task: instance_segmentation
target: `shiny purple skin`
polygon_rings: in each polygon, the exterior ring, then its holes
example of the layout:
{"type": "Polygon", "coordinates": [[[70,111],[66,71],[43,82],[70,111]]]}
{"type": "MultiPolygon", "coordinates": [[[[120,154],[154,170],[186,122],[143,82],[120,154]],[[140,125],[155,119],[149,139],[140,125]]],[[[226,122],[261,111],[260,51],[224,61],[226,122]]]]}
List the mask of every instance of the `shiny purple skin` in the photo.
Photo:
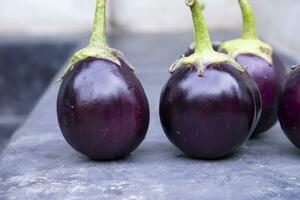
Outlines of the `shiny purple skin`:
{"type": "Polygon", "coordinates": [[[213,64],[206,66],[202,77],[198,76],[196,68],[184,66],[176,70],[167,83],[162,92],[160,102],[160,117],[163,128],[169,140],[188,156],[196,158],[209,159],[214,159],[221,158],[229,154],[235,150],[247,140],[255,126],[255,122],[257,113],[257,109],[253,90],[256,86],[252,79],[246,72],[242,73],[226,62],[219,64],[213,64]]]}
{"type": "Polygon", "coordinates": [[[69,144],[76,150],[92,159],[101,160],[111,160],[121,158],[129,154],[138,147],[145,137],[148,128],[149,120],[149,105],[143,87],[132,71],[123,60],[119,59],[122,65],[119,66],[107,60],[94,58],[81,61],[75,65],[73,70],[66,75],[61,85],[57,100],[57,112],[59,124],[64,137],[69,144]]]}
{"type": "MultiPolygon", "coordinates": [[[[256,115],[254,127],[252,131],[253,133],[256,127],[259,122],[261,116],[262,110],[262,100],[260,92],[256,84],[249,84],[250,88],[251,86],[255,95],[254,96],[257,109],[257,113],[256,115]]],[[[194,49],[188,48],[188,49],[184,54],[185,57],[192,55],[195,51],[194,49]]],[[[213,49],[217,52],[221,43],[216,41],[211,45],[213,45],[213,49]]],[[[278,55],[274,60],[276,59],[277,60],[273,62],[280,62],[282,63],[278,57],[278,55]]],[[[224,53],[226,52],[222,52],[220,53],[224,53]]],[[[251,81],[252,83],[252,80],[251,81]]]]}
{"type": "Polygon", "coordinates": [[[295,69],[290,73],[287,81],[282,92],[279,97],[278,110],[278,115],[281,126],[284,132],[291,142],[300,149],[300,68],[296,68],[298,69],[295,69]]]}
{"type": "Polygon", "coordinates": [[[261,94],[262,100],[262,113],[260,119],[256,128],[253,135],[257,135],[266,131],[274,126],[277,121],[277,107],[278,97],[281,91],[287,75],[287,70],[283,63],[277,55],[273,55],[273,66],[268,63],[267,61],[262,58],[255,55],[244,54],[236,57],[236,61],[241,65],[246,68],[251,77],[255,80],[261,94]]]}

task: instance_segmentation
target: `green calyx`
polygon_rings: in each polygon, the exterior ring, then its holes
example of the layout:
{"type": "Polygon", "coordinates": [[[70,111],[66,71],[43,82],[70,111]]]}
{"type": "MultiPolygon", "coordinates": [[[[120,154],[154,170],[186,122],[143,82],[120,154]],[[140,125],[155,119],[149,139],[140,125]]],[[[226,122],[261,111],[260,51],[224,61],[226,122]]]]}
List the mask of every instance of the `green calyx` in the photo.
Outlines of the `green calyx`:
{"type": "Polygon", "coordinates": [[[188,67],[193,67],[193,66],[197,68],[197,72],[199,76],[203,76],[204,68],[209,65],[212,64],[230,63],[231,64],[237,69],[242,72],[246,70],[238,64],[235,60],[224,54],[219,53],[212,50],[213,51],[204,51],[200,53],[195,53],[190,56],[186,57],[183,57],[175,62],[170,68],[170,72],[172,73],[176,71],[176,69],[177,69],[183,66],[188,67]]]}
{"type": "Polygon", "coordinates": [[[94,58],[105,59],[110,61],[120,66],[121,64],[117,56],[118,55],[116,51],[116,50],[110,48],[106,46],[89,46],[87,47],[82,49],[78,51],[72,56],[68,65],[65,70],[61,79],[63,79],[68,72],[72,70],[76,63],[77,63],[88,58],[94,58]]]}
{"type": "Polygon", "coordinates": [[[237,39],[231,41],[225,42],[220,46],[219,50],[221,51],[225,51],[230,56],[234,58],[235,58],[239,55],[244,54],[249,54],[256,55],[266,60],[269,64],[273,64],[272,55],[273,51],[271,46],[265,43],[258,39],[237,39]]]}
{"type": "Polygon", "coordinates": [[[203,75],[204,69],[207,65],[224,63],[226,62],[231,64],[237,69],[242,72],[246,70],[240,66],[235,60],[224,54],[219,53],[213,50],[212,45],[203,14],[202,15],[202,10],[201,6],[197,0],[186,0],[186,5],[190,7],[192,15],[194,25],[195,47],[195,53],[187,57],[183,57],[177,61],[171,66],[170,71],[172,73],[178,68],[183,66],[187,67],[191,67],[193,66],[197,67],[198,75],[201,76],[203,75]]]}
{"type": "Polygon", "coordinates": [[[256,55],[266,60],[269,64],[273,64],[272,56],[273,50],[271,46],[265,43],[258,39],[257,35],[255,18],[253,12],[252,8],[248,0],[239,0],[239,4],[242,12],[243,18],[243,26],[242,35],[241,39],[238,39],[230,41],[224,43],[220,46],[220,50],[223,51],[227,52],[228,54],[234,58],[239,55],[244,54],[251,54],[256,55]]]}
{"type": "Polygon", "coordinates": [[[135,69],[128,63],[127,63],[122,54],[118,50],[110,48],[107,44],[106,39],[106,0],[97,0],[96,4],[96,8],[94,22],[93,30],[88,47],[82,49],[75,53],[73,57],[72,57],[61,78],[62,79],[64,78],[67,73],[73,69],[76,64],[77,63],[83,60],[90,58],[95,58],[108,60],[120,66],[121,64],[119,59],[125,60],[123,61],[133,70],[135,69]]]}

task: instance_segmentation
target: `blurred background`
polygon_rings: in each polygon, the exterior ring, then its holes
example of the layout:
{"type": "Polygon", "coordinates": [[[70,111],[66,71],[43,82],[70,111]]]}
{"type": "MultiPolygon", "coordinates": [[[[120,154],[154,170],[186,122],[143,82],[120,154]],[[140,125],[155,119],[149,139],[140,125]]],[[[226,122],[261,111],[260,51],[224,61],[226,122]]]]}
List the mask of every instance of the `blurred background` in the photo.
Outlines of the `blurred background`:
{"type": "MultiPolygon", "coordinates": [[[[93,19],[93,15],[95,0],[63,0],[59,1],[45,0],[0,0],[0,35],[27,35],[31,36],[60,35],[75,35],[90,32],[93,19]]],[[[184,0],[166,0],[162,1],[158,0],[108,0],[108,8],[109,26],[114,29],[131,32],[154,33],[185,32],[191,30],[191,23],[189,10],[184,5],[184,0]]],[[[269,37],[280,38],[279,43],[286,43],[295,49],[299,48],[299,40],[295,37],[296,33],[299,29],[296,21],[300,7],[300,0],[251,0],[257,19],[259,30],[262,36],[269,37]]],[[[205,14],[210,29],[230,29],[239,30],[241,22],[240,11],[236,0],[205,0],[206,7],[205,14]]]]}
{"type": "MultiPolygon", "coordinates": [[[[0,89],[2,93],[0,100],[0,150],[16,128],[22,124],[28,114],[51,81],[80,43],[85,43],[91,31],[94,14],[95,0],[63,0],[59,1],[47,0],[0,0],[0,89]]],[[[143,35],[144,40],[155,40],[155,36],[163,35],[166,39],[171,34],[185,37],[181,42],[187,45],[192,38],[192,24],[190,13],[183,0],[108,0],[108,29],[109,35],[116,35],[113,40],[114,44],[118,47],[118,37],[125,35],[143,35]]],[[[251,0],[257,19],[258,31],[263,39],[269,42],[277,49],[295,58],[298,63],[297,56],[300,51],[300,37],[298,37],[299,26],[297,21],[300,4],[300,0],[251,0]]],[[[237,0],[206,0],[205,16],[211,33],[218,33],[222,35],[229,35],[225,39],[240,35],[241,25],[241,15],[237,0]]],[[[130,48],[125,41],[126,48],[130,48]]],[[[169,42],[169,49],[173,48],[169,42]]],[[[183,48],[176,51],[182,52],[183,48]]]]}

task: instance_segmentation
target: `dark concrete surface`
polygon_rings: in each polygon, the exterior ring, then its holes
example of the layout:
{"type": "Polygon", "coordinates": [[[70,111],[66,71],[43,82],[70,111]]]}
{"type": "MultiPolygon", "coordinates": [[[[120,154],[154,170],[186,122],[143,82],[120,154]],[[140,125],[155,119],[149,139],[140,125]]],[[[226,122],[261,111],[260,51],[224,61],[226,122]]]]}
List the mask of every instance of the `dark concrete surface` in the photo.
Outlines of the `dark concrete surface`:
{"type": "MultiPolygon", "coordinates": [[[[182,52],[191,40],[191,36],[181,35],[151,35],[147,36],[131,35],[111,36],[111,46],[121,49],[128,59],[136,67],[136,74],[140,79],[146,91],[150,103],[151,115],[150,127],[146,139],[138,149],[125,159],[111,162],[97,162],[89,160],[69,147],[63,138],[57,124],[55,103],[59,84],[52,83],[26,122],[13,136],[10,142],[0,157],[0,199],[110,199],[138,200],[177,199],[213,199],[234,200],[243,199],[247,200],[260,199],[300,199],[300,153],[284,136],[278,125],[261,137],[247,142],[240,150],[226,159],[215,161],[192,160],[186,157],[169,142],[162,131],[158,115],[159,98],[161,89],[169,77],[168,70],[169,66],[182,52]]],[[[294,64],[292,60],[288,59],[289,65],[294,64]]],[[[217,34],[215,38],[224,39],[217,34]]]]}
{"type": "Polygon", "coordinates": [[[18,127],[23,123],[27,116],[55,75],[77,44],[74,40],[61,40],[29,38],[20,38],[16,39],[0,37],[0,89],[1,93],[0,104],[0,153],[10,137],[16,129],[18,127]]]}

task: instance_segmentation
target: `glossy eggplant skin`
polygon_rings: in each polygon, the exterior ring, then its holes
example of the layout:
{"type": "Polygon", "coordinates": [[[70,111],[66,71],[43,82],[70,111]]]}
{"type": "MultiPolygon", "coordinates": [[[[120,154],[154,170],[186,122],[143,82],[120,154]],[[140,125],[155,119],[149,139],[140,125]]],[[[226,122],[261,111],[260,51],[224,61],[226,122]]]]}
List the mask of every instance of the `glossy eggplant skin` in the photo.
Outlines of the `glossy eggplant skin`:
{"type": "Polygon", "coordinates": [[[300,149],[300,103],[299,99],[300,95],[300,68],[295,68],[289,75],[283,90],[279,97],[278,108],[278,115],[280,123],[281,126],[284,132],[291,142],[300,149]]]}
{"type": "Polygon", "coordinates": [[[253,136],[260,134],[266,131],[276,124],[277,120],[277,109],[278,97],[282,90],[282,88],[287,76],[287,69],[283,63],[277,55],[273,54],[273,65],[270,65],[267,61],[260,57],[255,55],[247,54],[243,54],[236,57],[236,61],[247,70],[250,75],[255,81],[258,87],[261,94],[262,100],[262,113],[260,119],[256,128],[253,134],[253,136]]]}
{"type": "MultiPolygon", "coordinates": [[[[255,95],[254,96],[255,101],[257,109],[257,110],[254,127],[252,131],[252,133],[255,131],[258,124],[259,123],[262,112],[262,99],[260,91],[256,83],[254,84],[250,83],[249,86],[253,88],[252,89],[255,95]]],[[[185,57],[192,55],[195,51],[196,50],[192,48],[188,48],[188,49],[184,54],[185,57]]],[[[217,51],[219,50],[220,42],[215,41],[212,45],[214,50],[217,51]]],[[[280,65],[284,67],[284,66],[279,57],[277,56],[274,57],[274,63],[275,61],[277,65],[282,64],[280,65]]],[[[226,55],[226,52],[219,52],[221,53],[225,53],[226,55]]],[[[280,69],[283,67],[277,67],[280,69]]],[[[284,80],[280,80],[281,83],[284,80]]],[[[249,82],[253,82],[252,80],[249,82]]],[[[283,73],[282,71],[281,73],[283,73]]]]}
{"type": "Polygon", "coordinates": [[[60,128],[65,139],[74,149],[92,159],[99,160],[111,160],[121,158],[129,154],[138,147],[145,137],[148,128],[149,120],[149,105],[143,87],[132,71],[121,58],[121,67],[107,60],[94,58],[90,58],[79,62],[75,65],[73,70],[66,75],[61,85],[57,100],[57,113],[60,128]]]}
{"type": "Polygon", "coordinates": [[[205,67],[204,75],[199,77],[195,67],[182,66],[176,70],[167,83],[162,92],[160,102],[160,118],[165,133],[171,142],[187,155],[194,158],[209,159],[216,159],[221,158],[229,154],[235,150],[247,140],[255,126],[255,122],[257,113],[257,107],[252,87],[257,87],[247,72],[241,72],[234,68],[231,64],[224,63],[212,64],[205,67]]]}

